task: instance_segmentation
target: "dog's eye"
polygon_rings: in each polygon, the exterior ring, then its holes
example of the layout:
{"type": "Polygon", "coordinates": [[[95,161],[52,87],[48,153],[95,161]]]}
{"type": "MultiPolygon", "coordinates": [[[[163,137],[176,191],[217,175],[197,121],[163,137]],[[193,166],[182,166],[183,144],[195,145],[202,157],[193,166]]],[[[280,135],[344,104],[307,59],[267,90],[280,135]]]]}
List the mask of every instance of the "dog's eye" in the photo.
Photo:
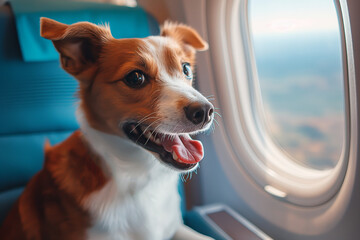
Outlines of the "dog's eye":
{"type": "Polygon", "coordinates": [[[185,75],[187,79],[192,80],[193,76],[191,68],[189,63],[183,63],[183,72],[185,75]]]}
{"type": "Polygon", "coordinates": [[[125,83],[130,87],[134,88],[138,88],[142,87],[142,86],[145,82],[145,77],[143,73],[144,72],[138,71],[140,70],[136,70],[129,73],[129,74],[125,76],[125,83]]]}

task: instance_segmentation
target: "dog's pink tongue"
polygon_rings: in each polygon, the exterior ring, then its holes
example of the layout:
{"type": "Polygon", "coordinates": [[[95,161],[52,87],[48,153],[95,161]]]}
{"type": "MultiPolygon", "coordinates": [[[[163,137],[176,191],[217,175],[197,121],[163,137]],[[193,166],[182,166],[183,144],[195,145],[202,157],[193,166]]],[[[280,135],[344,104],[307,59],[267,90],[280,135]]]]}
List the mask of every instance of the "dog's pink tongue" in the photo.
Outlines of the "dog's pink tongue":
{"type": "Polygon", "coordinates": [[[201,142],[191,139],[190,136],[186,135],[187,136],[168,136],[161,138],[161,142],[163,146],[167,152],[171,152],[174,151],[180,160],[180,162],[188,163],[189,164],[193,164],[198,162],[202,160],[204,154],[203,153],[203,147],[201,142]]]}

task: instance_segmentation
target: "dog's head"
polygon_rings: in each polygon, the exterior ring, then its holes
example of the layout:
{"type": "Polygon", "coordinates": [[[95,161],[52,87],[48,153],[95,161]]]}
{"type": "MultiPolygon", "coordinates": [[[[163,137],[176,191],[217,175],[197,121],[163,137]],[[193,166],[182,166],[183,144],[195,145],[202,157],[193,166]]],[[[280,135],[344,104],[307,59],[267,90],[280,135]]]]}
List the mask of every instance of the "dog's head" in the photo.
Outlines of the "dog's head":
{"type": "Polygon", "coordinates": [[[214,112],[212,104],[202,95],[192,87],[195,58],[195,50],[206,50],[208,46],[195,30],[183,24],[165,23],[162,28],[161,36],[153,36],[141,39],[114,39],[108,27],[98,26],[87,22],[83,22],[70,25],[63,24],[47,18],[41,18],[41,36],[51,40],[59,53],[62,67],[79,81],[80,85],[79,95],[81,100],[80,106],[84,112],[87,120],[92,127],[101,131],[127,138],[147,150],[158,156],[159,160],[167,165],[180,171],[186,171],[194,169],[203,156],[203,148],[199,141],[192,140],[189,134],[194,134],[208,129],[212,123],[214,112]]]}

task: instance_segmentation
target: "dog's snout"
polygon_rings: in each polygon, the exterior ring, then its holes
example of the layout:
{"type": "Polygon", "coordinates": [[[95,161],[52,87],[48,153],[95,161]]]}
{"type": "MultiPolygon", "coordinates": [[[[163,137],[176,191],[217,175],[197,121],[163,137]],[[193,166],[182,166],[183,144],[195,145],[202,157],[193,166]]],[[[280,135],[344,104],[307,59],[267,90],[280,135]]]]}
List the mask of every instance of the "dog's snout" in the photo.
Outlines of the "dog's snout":
{"type": "Polygon", "coordinates": [[[206,103],[194,102],[185,107],[184,108],[186,118],[196,125],[201,123],[204,124],[208,123],[211,119],[214,112],[214,108],[213,107],[210,103],[206,103]]]}

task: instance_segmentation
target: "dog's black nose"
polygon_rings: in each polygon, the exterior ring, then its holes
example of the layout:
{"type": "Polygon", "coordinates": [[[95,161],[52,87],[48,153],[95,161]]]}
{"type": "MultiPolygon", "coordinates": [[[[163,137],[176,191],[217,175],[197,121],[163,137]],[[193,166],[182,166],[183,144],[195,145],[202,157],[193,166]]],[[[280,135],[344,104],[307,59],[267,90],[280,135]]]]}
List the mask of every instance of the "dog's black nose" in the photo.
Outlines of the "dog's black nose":
{"type": "Polygon", "coordinates": [[[194,102],[183,108],[184,109],[186,117],[186,118],[196,125],[201,123],[204,124],[208,123],[211,120],[214,110],[213,106],[209,103],[206,103],[194,102]]]}

